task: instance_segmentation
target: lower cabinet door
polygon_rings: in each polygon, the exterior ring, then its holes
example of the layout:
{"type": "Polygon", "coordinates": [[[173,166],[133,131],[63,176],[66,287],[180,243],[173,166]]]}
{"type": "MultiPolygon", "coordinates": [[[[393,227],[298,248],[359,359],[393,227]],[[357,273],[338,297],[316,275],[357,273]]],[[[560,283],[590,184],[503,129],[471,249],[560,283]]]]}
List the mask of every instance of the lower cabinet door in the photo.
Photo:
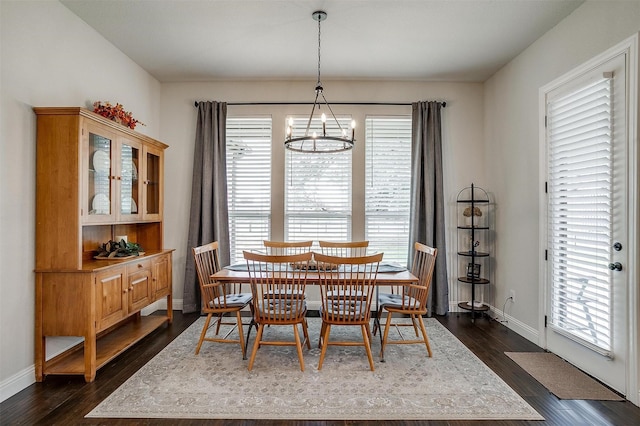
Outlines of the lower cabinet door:
{"type": "Polygon", "coordinates": [[[169,294],[171,290],[172,275],[171,264],[171,254],[165,254],[154,259],[152,265],[153,287],[154,301],[169,294]]]}
{"type": "Polygon", "coordinates": [[[139,311],[152,302],[152,281],[150,263],[147,261],[142,261],[130,266],[128,273],[128,286],[127,290],[128,296],[128,312],[131,313],[139,311]]]}
{"type": "Polygon", "coordinates": [[[96,295],[96,323],[97,331],[103,330],[123,319],[127,314],[126,267],[115,267],[95,273],[96,295]]]}

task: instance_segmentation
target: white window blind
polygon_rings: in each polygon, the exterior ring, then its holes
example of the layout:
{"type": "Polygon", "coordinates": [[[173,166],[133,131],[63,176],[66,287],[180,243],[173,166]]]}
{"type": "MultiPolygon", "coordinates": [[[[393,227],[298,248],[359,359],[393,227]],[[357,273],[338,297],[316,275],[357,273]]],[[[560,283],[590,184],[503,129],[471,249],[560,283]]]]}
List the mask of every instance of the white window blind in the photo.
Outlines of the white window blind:
{"type": "Polygon", "coordinates": [[[369,242],[370,251],[384,251],[384,260],[406,264],[408,259],[411,173],[411,117],[368,117],[365,124],[366,174],[365,203],[365,237],[369,242]]]}
{"type": "Polygon", "coordinates": [[[263,240],[268,240],[270,235],[271,207],[271,153],[272,123],[270,117],[239,117],[235,118],[227,118],[226,131],[227,177],[230,243],[230,260],[232,264],[243,261],[242,250],[259,249],[263,248],[263,240]]]}
{"type": "Polygon", "coordinates": [[[612,206],[611,101],[611,81],[606,78],[600,78],[581,87],[549,99],[547,106],[548,174],[548,220],[552,289],[550,325],[553,329],[606,355],[611,349],[611,281],[608,266],[612,241],[612,206]]]}
{"type": "MultiPolygon", "coordinates": [[[[351,202],[352,168],[352,150],[336,153],[303,153],[286,150],[285,167],[286,178],[285,199],[285,237],[286,241],[319,240],[330,240],[345,241],[351,239],[351,222],[352,206],[351,202]]],[[[308,122],[308,117],[293,117],[293,137],[303,136],[308,122]]],[[[327,133],[338,135],[338,130],[334,120],[327,119],[327,133]]],[[[341,126],[346,129],[350,129],[351,117],[338,117],[341,126]]],[[[312,121],[312,128],[321,128],[320,119],[312,121]]]]}

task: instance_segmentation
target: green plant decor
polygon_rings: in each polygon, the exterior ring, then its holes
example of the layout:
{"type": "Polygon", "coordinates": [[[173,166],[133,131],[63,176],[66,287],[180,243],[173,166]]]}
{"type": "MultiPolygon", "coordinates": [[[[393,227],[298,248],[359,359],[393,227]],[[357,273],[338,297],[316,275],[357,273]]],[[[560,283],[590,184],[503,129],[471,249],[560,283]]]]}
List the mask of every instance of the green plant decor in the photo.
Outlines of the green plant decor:
{"type": "Polygon", "coordinates": [[[123,257],[136,256],[140,255],[143,251],[142,247],[139,244],[127,242],[123,239],[120,242],[111,240],[105,243],[98,247],[98,257],[113,258],[123,257]]]}

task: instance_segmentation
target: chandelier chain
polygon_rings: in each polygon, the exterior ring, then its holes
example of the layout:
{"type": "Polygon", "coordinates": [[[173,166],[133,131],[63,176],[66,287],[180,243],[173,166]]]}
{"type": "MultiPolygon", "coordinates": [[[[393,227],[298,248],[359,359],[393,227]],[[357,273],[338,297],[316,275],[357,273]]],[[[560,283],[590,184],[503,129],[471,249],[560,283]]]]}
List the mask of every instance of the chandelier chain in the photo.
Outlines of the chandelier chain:
{"type": "Polygon", "coordinates": [[[321,87],[321,19],[318,19],[318,76],[317,85],[321,87]]]}

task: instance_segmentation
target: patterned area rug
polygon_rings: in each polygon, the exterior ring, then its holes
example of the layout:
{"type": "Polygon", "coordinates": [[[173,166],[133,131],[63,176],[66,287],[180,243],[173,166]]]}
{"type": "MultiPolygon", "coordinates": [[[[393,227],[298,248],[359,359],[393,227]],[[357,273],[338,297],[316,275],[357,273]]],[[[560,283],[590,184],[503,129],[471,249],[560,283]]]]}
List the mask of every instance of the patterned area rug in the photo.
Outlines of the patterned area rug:
{"type": "MultiPolygon", "coordinates": [[[[204,318],[200,318],[191,326],[94,409],[86,417],[127,418],[259,419],[336,420],[464,420],[489,419],[545,420],[540,415],[435,319],[425,319],[434,357],[427,358],[425,347],[420,345],[390,345],[385,352],[386,363],[379,362],[380,340],[374,336],[375,372],[370,371],[363,347],[329,347],[322,370],[316,370],[320,352],[317,346],[320,324],[320,318],[309,318],[312,350],[304,350],[305,372],[300,371],[295,347],[267,346],[260,347],[252,372],[247,371],[248,361],[242,361],[239,345],[204,343],[199,355],[194,354],[204,318]]],[[[358,327],[333,327],[331,337],[337,339],[362,339],[358,327]]],[[[281,326],[264,329],[267,337],[294,337],[291,328],[281,326]]],[[[402,333],[413,333],[413,329],[404,327],[402,333]]]]}

